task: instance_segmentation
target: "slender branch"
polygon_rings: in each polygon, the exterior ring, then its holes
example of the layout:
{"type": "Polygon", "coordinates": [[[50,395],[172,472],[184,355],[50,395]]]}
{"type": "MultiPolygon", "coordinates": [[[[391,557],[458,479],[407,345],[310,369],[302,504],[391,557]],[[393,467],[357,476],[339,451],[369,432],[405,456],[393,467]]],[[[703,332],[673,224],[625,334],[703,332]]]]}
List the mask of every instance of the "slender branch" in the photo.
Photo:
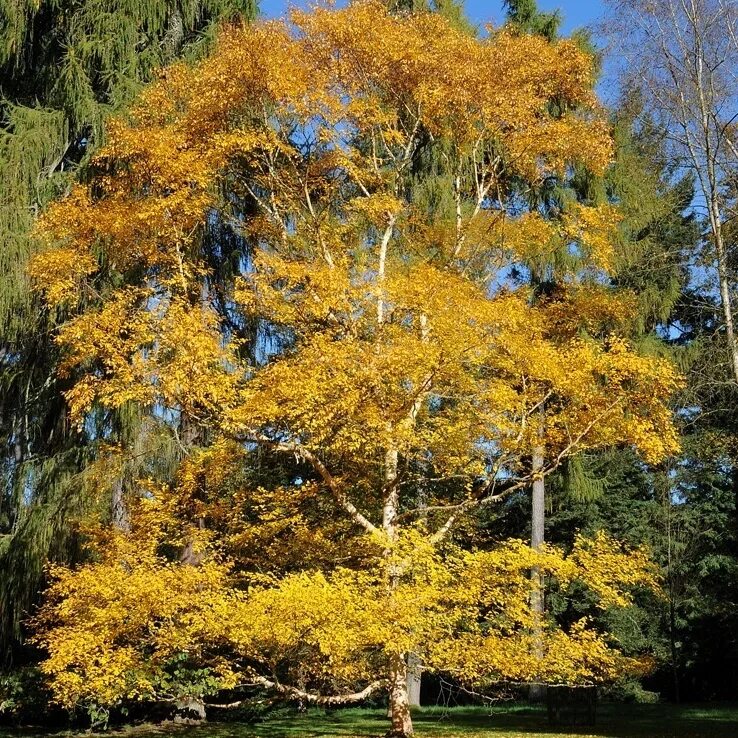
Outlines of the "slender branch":
{"type": "Polygon", "coordinates": [[[276,441],[260,434],[252,434],[239,438],[241,442],[262,444],[277,452],[295,454],[310,464],[333,495],[338,504],[345,510],[358,525],[371,535],[380,534],[379,529],[359,511],[356,507],[348,498],[345,492],[320,458],[301,444],[293,442],[276,441]]]}
{"type": "MultiPolygon", "coordinates": [[[[472,509],[481,507],[502,501],[513,492],[527,485],[529,481],[527,478],[515,483],[505,488],[502,492],[495,494],[483,494],[490,489],[490,484],[482,488],[482,493],[469,498],[455,507],[458,508],[449,517],[446,521],[431,537],[431,541],[434,545],[442,542],[449,533],[460,517],[472,509]]],[[[498,480],[496,479],[491,482],[491,489],[494,489],[498,480]]]]}

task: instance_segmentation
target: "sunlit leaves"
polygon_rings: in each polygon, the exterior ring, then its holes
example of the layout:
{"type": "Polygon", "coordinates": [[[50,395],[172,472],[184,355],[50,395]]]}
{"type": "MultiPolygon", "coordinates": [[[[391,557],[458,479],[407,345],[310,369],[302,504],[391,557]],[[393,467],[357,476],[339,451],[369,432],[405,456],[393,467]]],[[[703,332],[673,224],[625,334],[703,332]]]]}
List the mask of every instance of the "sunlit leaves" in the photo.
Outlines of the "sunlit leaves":
{"type": "Polygon", "coordinates": [[[82,423],[92,407],[115,408],[131,401],[200,427],[205,448],[190,453],[170,486],[145,483],[130,535],[98,540],[100,561],[75,571],[58,571],[41,636],[52,654],[47,666],[63,702],[154,695],[170,658],[191,639],[193,658],[229,683],[231,670],[301,681],[314,689],[352,688],[386,675],[389,660],[412,650],[431,668],[452,671],[468,681],[533,679],[576,682],[606,680],[626,665],[592,622],[581,621],[567,631],[547,623],[545,659],[531,653],[530,567],[538,567],[563,589],[578,581],[604,606],[627,606],[629,586],[655,584],[642,551],[627,555],[606,539],[578,543],[570,557],[512,542],[487,551],[462,552],[454,544],[455,527],[465,514],[493,501],[498,485],[518,490],[531,482],[528,459],[534,446],[544,446],[547,475],[567,457],[583,450],[629,444],[654,463],[677,449],[667,400],[680,381],[668,362],[640,355],[625,339],[632,298],[607,285],[619,217],[614,209],[570,206],[548,221],[510,191],[511,178],[531,189],[577,165],[600,172],[609,160],[612,145],[592,92],[592,60],[574,44],[494,30],[480,41],[430,13],[393,15],[371,0],[340,8],[293,12],[292,25],[281,22],[226,29],[209,60],[168,70],[143,96],[130,121],[113,125],[94,180],[48,210],[38,229],[48,248],[32,267],[36,283],[53,306],[87,289],[97,303],[60,330],[73,418],[82,423]],[[200,236],[210,222],[222,223],[249,242],[251,251],[216,302],[200,236]],[[555,250],[576,253],[580,267],[567,270],[560,286],[537,299],[508,276],[555,250]],[[250,320],[281,337],[272,353],[260,343],[247,360],[232,327],[250,320]],[[116,614],[92,645],[82,631],[133,598],[138,587],[165,594],[143,598],[129,627],[116,614]],[[444,162],[434,205],[414,196],[426,172],[418,161],[428,151],[444,162]],[[294,468],[278,478],[249,475],[263,459],[276,457],[294,468]],[[102,295],[94,294],[94,257],[119,286],[102,295]],[[78,656],[83,648],[95,648],[110,670],[86,671],[78,656]],[[94,576],[98,584],[99,611],[90,608],[84,589],[94,576]],[[179,577],[198,595],[187,601],[179,577]]]}
{"type": "Polygon", "coordinates": [[[632,589],[657,587],[653,567],[642,551],[627,552],[602,534],[593,539],[578,538],[569,558],[550,546],[536,552],[523,542],[511,541],[491,552],[438,554],[418,532],[410,531],[397,545],[392,563],[404,572],[395,592],[387,593],[382,557],[370,558],[362,571],[338,567],[329,575],[316,570],[297,573],[275,580],[256,576],[250,588],[234,589],[229,583],[229,568],[205,553],[198,566],[170,562],[154,552],[161,533],[152,522],[167,518],[148,513],[148,525],[127,540],[113,535],[102,548],[102,560],[73,571],[55,568],[48,602],[36,620],[45,633],[39,639],[53,654],[42,667],[52,678],[57,699],[66,706],[92,702],[113,705],[124,699],[169,698],[170,672],[183,660],[209,670],[217,689],[226,689],[259,670],[330,689],[346,689],[380,675],[388,655],[396,651],[417,653],[428,669],[441,669],[470,684],[496,680],[589,683],[611,680],[637,664],[621,656],[613,644],[586,620],[579,620],[566,632],[550,624],[543,633],[544,658],[534,656],[529,567],[535,566],[565,591],[572,584],[589,589],[603,608],[628,604],[632,589]],[[236,674],[234,664],[250,664],[236,674]]]}

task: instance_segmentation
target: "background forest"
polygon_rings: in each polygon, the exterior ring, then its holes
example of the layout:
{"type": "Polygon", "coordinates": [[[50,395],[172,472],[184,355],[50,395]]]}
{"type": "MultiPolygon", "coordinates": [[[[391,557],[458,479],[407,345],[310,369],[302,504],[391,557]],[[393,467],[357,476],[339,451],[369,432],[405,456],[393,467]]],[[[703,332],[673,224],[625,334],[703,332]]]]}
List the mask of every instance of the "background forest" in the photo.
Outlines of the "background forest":
{"type": "Polygon", "coordinates": [[[541,13],[533,0],[507,0],[497,29],[474,28],[454,0],[367,3],[295,16],[301,34],[254,28],[260,11],[251,0],[0,0],[0,719],[103,722],[129,713],[160,714],[162,703],[199,715],[206,703],[248,703],[269,694],[301,703],[378,699],[381,653],[386,655],[393,731],[413,732],[402,705],[436,699],[439,691],[541,698],[545,684],[596,683],[611,698],[628,701],[734,700],[738,690],[738,356],[733,304],[738,288],[738,6],[729,0],[610,0],[598,28],[561,36],[562,11],[541,13]],[[342,97],[319,60],[362,58],[342,97]],[[492,336],[503,346],[470,361],[465,351],[492,336]],[[241,104],[262,78],[264,111],[241,104]],[[406,46],[419,50],[408,71],[391,67],[406,46]],[[401,624],[386,634],[371,601],[401,624]],[[408,421],[384,422],[410,396],[408,421]],[[467,637],[467,656],[438,633],[467,637]],[[501,65],[473,66],[491,46],[501,65]],[[145,591],[160,598],[146,610],[134,607],[145,591]],[[378,249],[379,266],[367,267],[367,244],[378,249]],[[267,639],[267,619],[286,624],[267,639]],[[484,588],[491,570],[501,591],[484,588]],[[485,84],[499,74],[504,93],[485,84]],[[347,119],[358,133],[344,141],[347,119]]]}

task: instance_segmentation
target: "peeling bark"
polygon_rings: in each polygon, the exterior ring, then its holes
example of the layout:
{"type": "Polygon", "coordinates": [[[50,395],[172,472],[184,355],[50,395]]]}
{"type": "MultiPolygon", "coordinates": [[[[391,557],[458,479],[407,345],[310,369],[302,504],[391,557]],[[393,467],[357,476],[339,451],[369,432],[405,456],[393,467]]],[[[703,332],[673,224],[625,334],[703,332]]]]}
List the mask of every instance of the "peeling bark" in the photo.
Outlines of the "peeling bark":
{"type": "Polygon", "coordinates": [[[391,656],[390,662],[389,708],[391,723],[391,727],[386,736],[394,738],[402,738],[413,734],[413,728],[407,686],[407,667],[404,654],[398,653],[391,656]]]}
{"type": "Polygon", "coordinates": [[[206,708],[202,699],[195,697],[184,697],[176,701],[176,713],[174,718],[174,722],[180,724],[197,724],[206,720],[206,708]]]}
{"type": "Polygon", "coordinates": [[[113,528],[118,531],[126,533],[130,531],[130,520],[128,511],[124,497],[124,486],[122,476],[114,481],[111,496],[111,511],[113,528]]]}
{"type": "Polygon", "coordinates": [[[421,707],[421,694],[422,670],[421,661],[417,654],[409,653],[407,656],[407,685],[408,699],[410,707],[421,707]]]}

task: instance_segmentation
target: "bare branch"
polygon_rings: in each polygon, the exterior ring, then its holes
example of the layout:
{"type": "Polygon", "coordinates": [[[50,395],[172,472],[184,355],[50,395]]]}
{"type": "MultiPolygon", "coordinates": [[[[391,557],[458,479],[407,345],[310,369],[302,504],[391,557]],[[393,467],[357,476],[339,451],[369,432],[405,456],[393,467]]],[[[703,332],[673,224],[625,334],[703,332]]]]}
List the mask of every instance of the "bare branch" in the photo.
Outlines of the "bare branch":
{"type": "MultiPolygon", "coordinates": [[[[240,685],[240,687],[259,686],[272,690],[285,697],[316,705],[338,705],[362,702],[387,683],[383,679],[373,682],[363,689],[357,692],[335,695],[322,695],[318,693],[311,693],[293,686],[279,683],[256,675],[251,682],[240,685]]],[[[239,707],[248,702],[248,700],[240,700],[226,704],[206,703],[206,707],[224,709],[231,709],[239,707]]]]}

